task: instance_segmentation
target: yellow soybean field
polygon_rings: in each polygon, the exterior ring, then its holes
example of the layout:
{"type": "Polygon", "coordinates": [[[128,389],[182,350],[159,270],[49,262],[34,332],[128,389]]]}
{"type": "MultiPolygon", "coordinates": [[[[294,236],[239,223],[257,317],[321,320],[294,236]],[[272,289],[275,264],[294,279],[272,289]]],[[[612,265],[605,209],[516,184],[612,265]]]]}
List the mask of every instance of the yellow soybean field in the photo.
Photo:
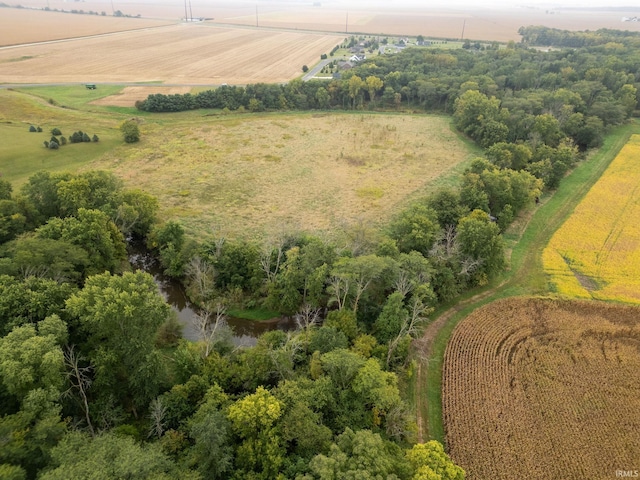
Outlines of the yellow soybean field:
{"type": "Polygon", "coordinates": [[[562,295],[577,298],[589,298],[640,303],[640,135],[633,135],[605,172],[558,231],[553,236],[542,255],[544,271],[550,276],[552,289],[562,295]]]}

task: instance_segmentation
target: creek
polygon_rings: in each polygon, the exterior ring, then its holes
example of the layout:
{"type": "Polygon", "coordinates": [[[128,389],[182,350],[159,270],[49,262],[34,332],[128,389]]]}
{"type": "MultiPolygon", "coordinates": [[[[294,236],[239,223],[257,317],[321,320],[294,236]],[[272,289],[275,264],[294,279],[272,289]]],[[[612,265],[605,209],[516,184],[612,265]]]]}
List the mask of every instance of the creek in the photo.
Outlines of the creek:
{"type": "MultiPolygon", "coordinates": [[[[197,307],[190,302],[182,285],[179,281],[164,274],[162,268],[157,259],[142,247],[129,244],[129,262],[134,270],[142,270],[152,275],[159,288],[160,293],[176,313],[179,321],[183,326],[183,338],[193,341],[198,340],[198,335],[192,321],[197,312],[197,307]]],[[[236,346],[248,346],[255,345],[258,337],[264,332],[276,329],[287,331],[296,329],[296,324],[293,318],[283,317],[265,321],[256,321],[232,317],[227,317],[227,322],[233,332],[233,341],[236,346]]]]}

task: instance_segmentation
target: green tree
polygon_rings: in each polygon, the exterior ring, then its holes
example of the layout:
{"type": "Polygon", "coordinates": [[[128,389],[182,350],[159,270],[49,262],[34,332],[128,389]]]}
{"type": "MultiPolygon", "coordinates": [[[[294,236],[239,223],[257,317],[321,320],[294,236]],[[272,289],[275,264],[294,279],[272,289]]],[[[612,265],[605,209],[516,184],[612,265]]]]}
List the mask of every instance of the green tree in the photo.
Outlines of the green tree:
{"type": "Polygon", "coordinates": [[[38,323],[37,327],[30,324],[16,327],[6,336],[0,339],[0,377],[8,392],[22,399],[32,390],[38,389],[60,391],[63,386],[63,353],[60,345],[66,341],[67,333],[66,325],[56,314],[38,323]]]}
{"type": "Polygon", "coordinates": [[[36,478],[37,472],[49,464],[50,460],[49,453],[62,437],[67,429],[66,423],[61,420],[61,407],[56,403],[61,393],[56,388],[46,389],[37,388],[32,390],[23,398],[21,408],[18,412],[0,417],[0,437],[1,441],[0,456],[0,464],[9,464],[20,467],[26,472],[28,478],[36,478]]]}
{"type": "Polygon", "coordinates": [[[391,237],[396,240],[397,245],[401,252],[407,253],[414,250],[427,255],[434,242],[435,236],[439,228],[437,212],[432,208],[422,204],[416,203],[401,213],[400,216],[393,220],[389,228],[391,237]]]}
{"type": "Polygon", "coordinates": [[[404,296],[398,292],[393,292],[388,298],[382,310],[375,323],[374,328],[375,335],[379,343],[385,344],[397,336],[400,331],[402,325],[407,319],[409,314],[404,307],[404,296]]]}
{"type": "Polygon", "coordinates": [[[5,275],[0,275],[0,335],[4,336],[14,327],[28,323],[35,324],[54,314],[63,315],[66,299],[77,289],[72,285],[58,282],[54,280],[32,276],[21,280],[5,275]]]}
{"type": "Polygon", "coordinates": [[[216,385],[209,390],[197,412],[189,421],[189,434],[195,443],[189,453],[189,464],[196,467],[204,479],[213,479],[226,478],[230,472],[233,462],[232,449],[230,441],[231,425],[221,409],[227,398],[222,389],[216,385]]]}
{"type": "Polygon", "coordinates": [[[140,130],[137,121],[133,120],[127,120],[121,124],[120,129],[123,136],[123,140],[127,143],[137,143],[140,139],[140,130]]]}
{"type": "Polygon", "coordinates": [[[353,75],[348,81],[348,94],[352,101],[352,108],[355,109],[356,105],[360,103],[361,94],[366,85],[362,78],[357,75],[353,75]]]}
{"type": "Polygon", "coordinates": [[[376,76],[368,76],[365,81],[367,90],[369,94],[370,101],[375,105],[376,94],[381,90],[384,84],[380,78],[376,76]]]}
{"type": "Polygon", "coordinates": [[[11,200],[11,196],[13,189],[11,182],[8,181],[0,178],[0,200],[11,200]]]}
{"type": "Polygon", "coordinates": [[[152,275],[139,271],[116,276],[106,273],[89,277],[83,289],[66,300],[67,311],[74,316],[87,339],[86,346],[89,357],[96,366],[96,377],[93,389],[104,396],[112,395],[124,405],[129,406],[134,414],[156,397],[163,378],[163,372],[159,356],[153,347],[157,329],[166,321],[170,308],[160,295],[152,275]]]}
{"type": "Polygon", "coordinates": [[[43,473],[39,478],[43,480],[66,480],[72,478],[78,480],[150,479],[166,480],[177,478],[195,480],[201,477],[194,472],[178,467],[162,452],[158,444],[141,445],[129,436],[121,436],[111,433],[105,433],[93,439],[79,432],[69,432],[51,452],[52,460],[52,468],[43,473]]]}
{"type": "Polygon", "coordinates": [[[458,233],[457,238],[460,244],[461,253],[467,256],[470,262],[476,265],[473,276],[477,283],[484,283],[487,277],[494,275],[503,269],[505,265],[504,243],[500,235],[500,230],[497,224],[491,221],[488,214],[480,210],[474,210],[471,214],[461,219],[458,225],[458,233]]]}
{"type": "Polygon", "coordinates": [[[319,108],[324,109],[329,108],[331,98],[329,92],[323,87],[321,87],[316,91],[315,98],[319,108]]]}
{"type": "Polygon", "coordinates": [[[416,444],[406,452],[406,456],[412,468],[412,475],[411,480],[464,480],[465,476],[464,470],[460,467],[454,464],[444,450],[443,446],[438,441],[433,440],[426,443],[416,444]]]}
{"type": "Polygon", "coordinates": [[[27,228],[27,218],[24,213],[24,210],[18,202],[7,199],[2,199],[0,202],[0,244],[9,241],[25,231],[27,228]]]}
{"type": "Polygon", "coordinates": [[[322,480],[354,479],[371,480],[378,479],[405,478],[408,467],[399,447],[391,442],[383,440],[380,435],[367,430],[353,431],[348,427],[336,440],[327,455],[318,455],[312,459],[309,466],[314,478],[322,480]]]}
{"type": "Polygon", "coordinates": [[[228,416],[234,429],[243,440],[237,451],[236,465],[238,469],[236,473],[237,478],[276,479],[284,461],[284,450],[281,444],[281,439],[274,426],[283,413],[282,403],[263,387],[258,387],[255,393],[247,396],[229,407],[228,416]]]}
{"type": "Polygon", "coordinates": [[[90,262],[89,274],[107,271],[114,272],[121,270],[126,259],[126,249],[123,236],[111,219],[104,213],[98,210],[91,210],[80,208],[76,217],[60,218],[52,218],[43,226],[36,231],[36,236],[40,238],[67,241],[82,248],[88,253],[90,262]]]}

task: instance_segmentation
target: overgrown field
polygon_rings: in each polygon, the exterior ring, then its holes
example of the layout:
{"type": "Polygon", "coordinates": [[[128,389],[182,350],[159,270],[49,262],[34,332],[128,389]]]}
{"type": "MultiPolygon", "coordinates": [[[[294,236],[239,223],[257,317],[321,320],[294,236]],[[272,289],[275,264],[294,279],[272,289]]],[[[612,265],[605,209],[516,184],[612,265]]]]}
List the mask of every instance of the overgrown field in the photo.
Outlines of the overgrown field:
{"type": "Polygon", "coordinates": [[[450,127],[448,118],[439,116],[350,113],[328,114],[241,114],[225,115],[208,111],[140,116],[141,142],[131,145],[123,143],[118,127],[134,111],[110,112],[101,107],[81,105],[97,98],[98,93],[77,86],[27,90],[73,108],[62,108],[25,93],[0,91],[3,108],[0,114],[0,173],[17,187],[38,170],[108,169],[113,171],[131,187],[140,188],[160,198],[162,218],[181,221],[192,235],[205,237],[213,232],[230,237],[263,238],[283,230],[332,231],[352,225],[382,225],[411,199],[428,190],[455,180],[473,152],[450,127]],[[60,128],[65,136],[79,129],[100,136],[100,143],[65,145],[55,152],[42,147],[54,126],[60,128]],[[28,132],[31,124],[44,128],[42,133],[28,132]]]}
{"type": "Polygon", "coordinates": [[[556,232],[543,252],[544,271],[549,275],[553,290],[570,297],[590,298],[640,303],[640,195],[640,135],[634,135],[560,229],[556,232]]]}
{"type": "Polygon", "coordinates": [[[112,170],[129,184],[159,197],[163,218],[180,220],[189,230],[205,236],[215,228],[217,232],[233,237],[257,238],[291,229],[310,231],[331,231],[355,224],[382,224],[411,198],[442,182],[459,170],[470,155],[468,148],[451,129],[447,117],[361,114],[248,114],[244,115],[204,117],[168,123],[163,115],[162,125],[154,123],[155,117],[145,117],[140,144],[115,150],[90,164],[88,168],[112,170]]]}
{"type": "Polygon", "coordinates": [[[590,301],[564,301],[529,298],[513,298],[495,302],[474,312],[456,327],[447,348],[443,373],[443,403],[447,442],[453,459],[466,470],[468,479],[505,479],[520,478],[555,479],[614,478],[616,470],[635,468],[640,457],[640,361],[640,309],[630,306],[621,306],[590,301]]]}
{"type": "Polygon", "coordinates": [[[285,82],[302,74],[302,65],[314,65],[323,53],[327,53],[343,38],[335,35],[291,32],[263,31],[246,28],[228,28],[194,23],[182,24],[67,41],[23,46],[0,50],[0,83],[53,83],[76,82],[90,83],[113,82],[163,82],[177,84],[243,84],[263,82],[285,82]]]}

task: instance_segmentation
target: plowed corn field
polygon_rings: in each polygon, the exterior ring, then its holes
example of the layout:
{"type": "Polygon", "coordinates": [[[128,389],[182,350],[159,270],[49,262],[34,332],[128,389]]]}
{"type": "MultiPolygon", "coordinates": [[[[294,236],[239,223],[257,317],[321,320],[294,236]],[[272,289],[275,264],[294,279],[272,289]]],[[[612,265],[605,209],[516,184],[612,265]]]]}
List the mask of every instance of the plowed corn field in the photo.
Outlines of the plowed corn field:
{"type": "Polygon", "coordinates": [[[553,290],[563,295],[571,297],[613,300],[640,304],[640,135],[634,135],[617,156],[599,180],[591,189],[562,227],[556,232],[543,252],[543,264],[545,272],[549,275],[553,290]]]}
{"type": "Polygon", "coordinates": [[[498,301],[476,311],[459,324],[453,333],[445,354],[443,373],[443,410],[447,441],[452,458],[466,470],[468,479],[598,479],[615,478],[617,471],[640,470],[640,308],[588,301],[516,298],[498,301]]]}

